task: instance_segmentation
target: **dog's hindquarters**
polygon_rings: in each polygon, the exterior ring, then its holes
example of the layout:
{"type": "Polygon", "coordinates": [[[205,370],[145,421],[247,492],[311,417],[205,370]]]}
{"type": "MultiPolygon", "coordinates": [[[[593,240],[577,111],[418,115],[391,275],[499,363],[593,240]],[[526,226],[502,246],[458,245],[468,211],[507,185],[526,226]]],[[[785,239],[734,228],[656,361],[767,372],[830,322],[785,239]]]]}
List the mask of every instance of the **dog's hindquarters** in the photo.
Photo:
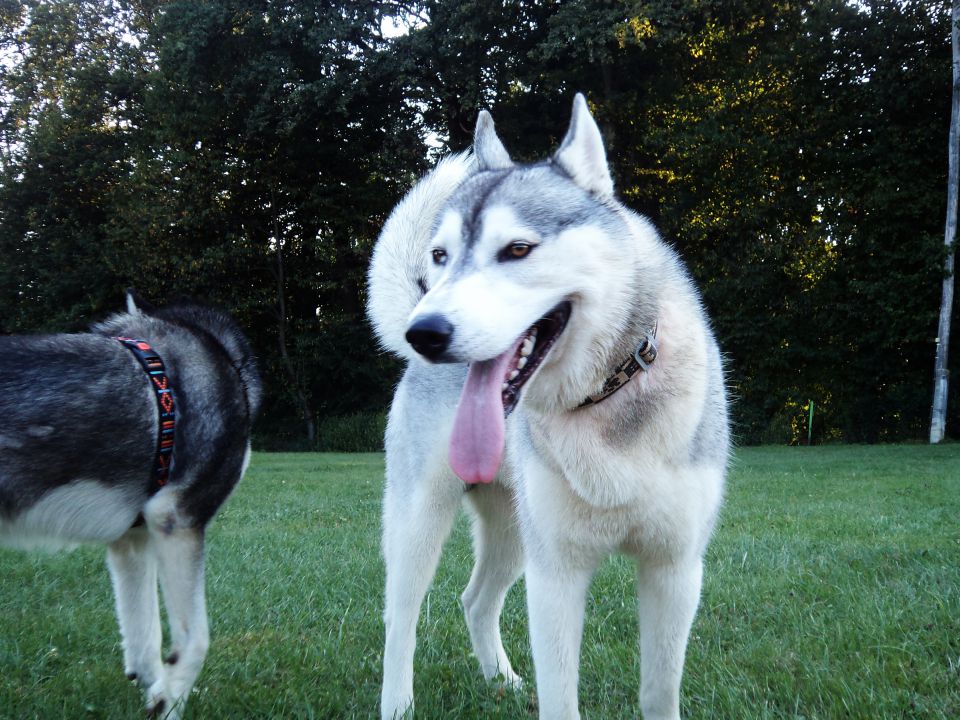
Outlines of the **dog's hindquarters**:
{"type": "Polygon", "coordinates": [[[145,375],[130,353],[113,339],[83,334],[0,338],[0,472],[0,543],[26,548],[56,549],[85,542],[111,542],[127,530],[136,518],[150,491],[150,471],[157,440],[156,402],[145,375]]]}

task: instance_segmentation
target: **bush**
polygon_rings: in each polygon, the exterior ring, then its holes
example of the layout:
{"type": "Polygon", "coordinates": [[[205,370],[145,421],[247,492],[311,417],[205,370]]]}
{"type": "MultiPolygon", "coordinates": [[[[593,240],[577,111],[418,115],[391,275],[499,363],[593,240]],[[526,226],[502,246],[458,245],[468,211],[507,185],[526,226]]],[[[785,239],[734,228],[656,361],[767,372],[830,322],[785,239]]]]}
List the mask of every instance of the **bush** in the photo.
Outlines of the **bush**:
{"type": "Polygon", "coordinates": [[[302,422],[262,420],[257,423],[252,442],[253,450],[272,452],[314,452],[318,451],[341,452],[383,452],[383,440],[386,423],[386,411],[366,411],[342,415],[331,415],[317,419],[317,440],[312,444],[306,439],[302,422]]]}
{"type": "Polygon", "coordinates": [[[386,413],[368,411],[339,416],[322,417],[318,422],[317,435],[317,450],[337,452],[376,452],[383,451],[383,442],[386,423],[386,413]]]}

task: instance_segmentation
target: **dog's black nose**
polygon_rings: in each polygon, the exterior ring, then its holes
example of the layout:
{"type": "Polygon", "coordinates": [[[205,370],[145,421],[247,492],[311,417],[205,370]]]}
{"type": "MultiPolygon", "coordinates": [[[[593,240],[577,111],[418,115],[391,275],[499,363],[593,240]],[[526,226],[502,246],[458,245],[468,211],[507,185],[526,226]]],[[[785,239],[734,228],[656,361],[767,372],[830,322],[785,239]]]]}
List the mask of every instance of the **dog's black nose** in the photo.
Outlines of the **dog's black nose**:
{"type": "Polygon", "coordinates": [[[437,360],[448,348],[454,329],[444,316],[437,314],[428,314],[416,319],[406,332],[405,338],[416,351],[430,360],[437,360]]]}

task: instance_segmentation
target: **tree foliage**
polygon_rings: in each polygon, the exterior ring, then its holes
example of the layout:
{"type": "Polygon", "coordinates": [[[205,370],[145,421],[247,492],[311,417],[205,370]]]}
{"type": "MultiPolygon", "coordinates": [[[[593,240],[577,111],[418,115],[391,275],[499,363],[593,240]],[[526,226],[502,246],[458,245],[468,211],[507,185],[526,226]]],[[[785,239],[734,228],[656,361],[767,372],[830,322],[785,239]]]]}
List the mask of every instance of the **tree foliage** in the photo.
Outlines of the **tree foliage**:
{"type": "Polygon", "coordinates": [[[864,441],[923,437],[928,411],[942,250],[950,76],[949,6],[941,0],[680,0],[592,0],[375,2],[93,0],[4,2],[0,13],[0,332],[72,330],[119,307],[122,289],[131,284],[157,302],[188,294],[231,308],[250,333],[266,372],[269,398],[260,430],[264,436],[297,438],[320,418],[385,408],[398,368],[377,351],[363,317],[365,265],[381,223],[402,192],[439,154],[468,146],[478,110],[489,106],[508,147],[521,159],[550,153],[563,133],[573,92],[585,91],[605,135],[619,193],[629,205],[649,215],[682,253],[702,287],[728,360],[739,437],[744,441],[796,441],[807,400],[817,402],[819,438],[864,441]]]}

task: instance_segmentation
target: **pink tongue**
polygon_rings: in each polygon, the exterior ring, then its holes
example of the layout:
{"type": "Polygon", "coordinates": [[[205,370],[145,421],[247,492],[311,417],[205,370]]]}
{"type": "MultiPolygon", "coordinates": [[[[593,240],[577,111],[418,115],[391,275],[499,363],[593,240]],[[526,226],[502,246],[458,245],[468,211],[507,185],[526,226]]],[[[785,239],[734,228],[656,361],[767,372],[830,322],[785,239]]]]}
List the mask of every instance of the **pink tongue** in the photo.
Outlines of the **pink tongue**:
{"type": "Polygon", "coordinates": [[[449,458],[450,466],[459,478],[469,484],[492,482],[497,472],[503,457],[505,420],[502,398],[502,387],[508,366],[517,351],[515,346],[492,360],[471,363],[458,405],[449,447],[449,458]]]}

